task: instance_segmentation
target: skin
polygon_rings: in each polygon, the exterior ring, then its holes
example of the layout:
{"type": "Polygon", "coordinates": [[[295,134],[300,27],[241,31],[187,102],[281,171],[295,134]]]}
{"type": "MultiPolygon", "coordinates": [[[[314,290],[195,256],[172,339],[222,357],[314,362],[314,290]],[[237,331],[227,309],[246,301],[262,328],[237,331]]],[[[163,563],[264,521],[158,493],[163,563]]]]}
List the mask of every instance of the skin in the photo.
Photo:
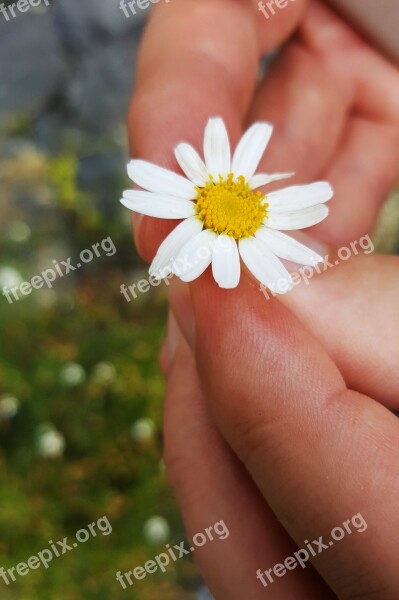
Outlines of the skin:
{"type": "MultiPolygon", "coordinates": [[[[226,540],[209,544],[195,552],[198,565],[216,600],[342,598],[397,599],[399,590],[399,574],[397,569],[399,482],[399,423],[391,410],[399,410],[398,333],[397,299],[399,292],[399,258],[360,253],[283,297],[266,301],[255,282],[245,274],[236,291],[219,290],[208,273],[188,287],[175,280],[170,287],[170,313],[167,339],[160,360],[168,381],[165,411],[165,455],[169,476],[179,500],[189,537],[223,518],[231,534],[226,540]],[[367,531],[350,534],[313,559],[306,569],[295,568],[266,588],[256,578],[256,569],[267,570],[322,534],[328,540],[332,529],[360,512],[367,523],[367,531]]],[[[178,171],[172,149],[182,139],[201,149],[204,125],[210,116],[221,115],[227,124],[233,148],[244,128],[258,119],[275,123],[275,134],[259,169],[270,172],[295,170],[297,183],[327,178],[336,189],[329,218],[310,231],[314,238],[326,245],[330,252],[372,232],[380,207],[397,179],[399,159],[399,72],[321,3],[296,0],[267,21],[251,0],[175,0],[157,5],[143,39],[139,61],[137,83],[129,115],[131,154],[178,171]],[[257,81],[259,57],[289,39],[264,82],[257,81]]],[[[151,260],[161,241],[176,223],[134,216],[135,241],[144,259],[151,260]]]]}

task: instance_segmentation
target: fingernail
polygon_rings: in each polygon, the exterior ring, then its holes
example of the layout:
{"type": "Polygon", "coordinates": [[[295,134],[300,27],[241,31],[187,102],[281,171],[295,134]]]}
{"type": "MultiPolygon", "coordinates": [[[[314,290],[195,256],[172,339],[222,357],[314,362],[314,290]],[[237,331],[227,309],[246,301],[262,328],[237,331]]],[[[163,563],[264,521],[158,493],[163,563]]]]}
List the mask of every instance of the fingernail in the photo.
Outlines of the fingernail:
{"type": "Polygon", "coordinates": [[[170,285],[168,293],[170,304],[172,308],[175,319],[175,322],[184,338],[192,349],[194,348],[195,332],[195,319],[189,286],[176,278],[174,278],[170,281],[170,285]]]}
{"type": "Polygon", "coordinates": [[[168,364],[168,369],[169,369],[175,358],[178,347],[181,334],[178,325],[174,316],[171,310],[169,310],[168,323],[167,335],[166,342],[166,348],[168,364]]]}
{"type": "Polygon", "coordinates": [[[309,248],[324,258],[329,252],[329,245],[316,239],[310,235],[306,232],[302,231],[296,231],[294,232],[290,232],[292,237],[309,248]]]}

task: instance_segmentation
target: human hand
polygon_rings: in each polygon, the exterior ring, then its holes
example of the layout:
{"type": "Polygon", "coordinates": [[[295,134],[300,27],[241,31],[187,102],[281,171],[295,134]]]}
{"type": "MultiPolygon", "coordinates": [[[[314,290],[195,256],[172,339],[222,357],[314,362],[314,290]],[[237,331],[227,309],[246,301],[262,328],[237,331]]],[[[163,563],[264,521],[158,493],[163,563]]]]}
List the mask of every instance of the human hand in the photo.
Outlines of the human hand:
{"type": "MultiPolygon", "coordinates": [[[[228,0],[176,0],[171,4],[158,4],[144,36],[139,59],[137,81],[129,117],[129,128],[132,155],[177,170],[173,149],[182,139],[200,147],[205,124],[211,115],[222,115],[234,146],[245,127],[255,120],[268,120],[275,125],[274,135],[258,170],[271,172],[294,171],[301,183],[323,178],[333,182],[336,193],[330,205],[331,217],[313,230],[319,239],[334,245],[350,242],[370,232],[381,204],[396,180],[399,158],[399,74],[397,69],[382,58],[320,2],[312,1],[308,9],[306,0],[296,0],[267,21],[258,10],[255,0],[242,0],[232,3],[228,0]],[[260,57],[285,41],[294,29],[299,27],[297,37],[286,45],[265,81],[258,84],[258,68],[260,57]]],[[[170,224],[145,217],[135,219],[136,244],[144,257],[150,261],[164,236],[173,228],[170,224]]]]}
{"type": "MultiPolygon", "coordinates": [[[[381,205],[396,178],[399,159],[399,77],[398,71],[370,48],[330,11],[323,5],[313,2],[305,13],[305,3],[298,0],[266,22],[254,2],[242,0],[233,4],[224,0],[199,2],[175,0],[173,4],[158,6],[145,36],[138,68],[138,85],[133,99],[129,122],[133,155],[176,169],[172,149],[183,138],[198,147],[209,115],[221,114],[226,122],[233,142],[251,121],[268,119],[275,124],[275,133],[260,168],[270,171],[295,170],[301,183],[317,178],[331,180],[336,192],[330,206],[330,217],[313,229],[313,234],[329,245],[347,244],[370,232],[381,205]],[[265,82],[256,87],[257,69],[260,55],[283,41],[299,23],[300,35],[286,47],[265,82]],[[201,36],[192,35],[196,28],[201,29],[201,36]]],[[[353,367],[362,364],[367,373],[372,373],[378,341],[370,334],[370,343],[366,348],[356,333],[371,324],[360,313],[335,309],[328,303],[319,303],[325,278],[318,278],[317,285],[302,286],[284,299],[327,348],[352,387],[361,387],[365,377],[353,381],[350,376],[361,371],[353,367]],[[349,322],[353,326],[354,336],[351,352],[343,345],[349,322]]],[[[136,243],[143,256],[150,260],[164,237],[172,228],[169,222],[135,216],[136,243]]],[[[371,391],[375,397],[388,402],[396,401],[391,391],[381,387],[377,381],[371,391]]],[[[390,345],[377,349],[389,370],[394,367],[390,345]]],[[[174,294],[175,313],[179,321],[190,311],[190,302],[184,307],[174,294]]],[[[334,290],[335,297],[347,295],[347,290],[334,290]]]]}
{"type": "MultiPolygon", "coordinates": [[[[347,243],[369,232],[382,201],[395,180],[398,158],[398,73],[323,7],[315,3],[303,17],[304,3],[298,0],[268,22],[256,11],[256,3],[240,2],[174,0],[173,5],[159,6],[147,32],[142,49],[137,88],[130,115],[133,155],[176,169],[172,153],[173,146],[183,138],[198,147],[204,124],[210,115],[222,114],[234,142],[245,124],[254,120],[271,120],[276,126],[276,134],[266,157],[268,171],[294,170],[302,183],[321,177],[332,181],[337,197],[330,203],[331,217],[313,231],[318,238],[330,244],[347,243]],[[255,89],[259,56],[283,41],[300,22],[300,37],[285,48],[266,82],[255,89]]],[[[364,319],[364,312],[350,313],[358,296],[351,294],[353,305],[345,298],[346,312],[331,301],[330,290],[323,295],[324,302],[319,302],[321,287],[329,278],[322,276],[306,289],[299,288],[287,298],[308,328],[313,328],[351,386],[371,394],[392,407],[397,397],[396,377],[391,377],[381,385],[381,375],[395,365],[396,358],[388,343],[386,353],[376,346],[378,340],[372,335],[371,320],[364,319]],[[349,321],[355,342],[350,348],[344,343],[349,321]],[[375,369],[376,354],[386,370],[375,369]],[[360,331],[367,325],[367,345],[360,331]],[[363,373],[372,373],[367,387],[363,373]],[[293,300],[306,292],[304,302],[293,300]]],[[[143,255],[150,259],[171,226],[140,217],[135,224],[137,244],[143,255]]],[[[191,304],[185,301],[185,293],[172,293],[172,308],[186,334],[190,338],[191,304]]],[[[234,302],[247,314],[263,297],[252,287],[252,297],[246,292],[248,281],[234,293],[234,302]]],[[[203,281],[192,285],[193,299],[201,297],[207,282],[203,281]]],[[[253,536],[247,533],[246,551],[253,551],[253,536]]],[[[273,531],[277,525],[270,519],[261,531],[273,531]]],[[[193,413],[183,427],[191,432],[188,426],[195,417],[193,413]]],[[[264,312],[275,313],[268,306],[262,303],[264,312]]],[[[230,463],[221,460],[221,473],[230,463]]],[[[334,292],[349,289],[333,285],[334,292]]],[[[241,476],[236,486],[246,486],[241,476]]],[[[208,421],[208,430],[218,436],[208,421]]],[[[236,586],[236,594],[244,589],[236,586]]],[[[345,282],[360,281],[350,278],[345,282]]]]}
{"type": "MultiPolygon", "coordinates": [[[[162,362],[168,378],[165,414],[165,458],[169,475],[181,507],[189,536],[222,519],[231,533],[228,539],[195,550],[200,570],[216,599],[264,598],[320,600],[338,596],[343,599],[366,597],[378,600],[392,600],[398,597],[399,581],[396,564],[399,488],[399,422],[383,403],[350,389],[336,366],[320,344],[288,309],[274,298],[266,302],[261,294],[255,293],[248,279],[240,284],[240,300],[211,284],[210,275],[193,296],[195,335],[188,329],[183,338],[172,316],[162,362]],[[282,565],[299,550],[303,548],[311,559],[291,570],[278,566],[280,577],[273,571],[274,564],[282,565]],[[342,527],[336,535],[344,538],[330,547],[332,529],[342,527]],[[305,539],[309,541],[316,556],[311,556],[305,539]]],[[[399,360],[397,310],[399,257],[363,257],[319,277],[326,281],[319,300],[335,307],[335,293],[349,288],[350,306],[364,317],[364,333],[357,332],[357,341],[368,347],[372,330],[379,341],[383,332],[397,365],[399,360]]],[[[372,374],[359,362],[348,375],[372,390],[379,381],[381,398],[389,387],[397,402],[390,402],[391,409],[399,410],[399,383],[396,371],[387,372],[380,353],[376,353],[372,374]]],[[[344,343],[350,354],[354,328],[348,327],[344,343]]]]}

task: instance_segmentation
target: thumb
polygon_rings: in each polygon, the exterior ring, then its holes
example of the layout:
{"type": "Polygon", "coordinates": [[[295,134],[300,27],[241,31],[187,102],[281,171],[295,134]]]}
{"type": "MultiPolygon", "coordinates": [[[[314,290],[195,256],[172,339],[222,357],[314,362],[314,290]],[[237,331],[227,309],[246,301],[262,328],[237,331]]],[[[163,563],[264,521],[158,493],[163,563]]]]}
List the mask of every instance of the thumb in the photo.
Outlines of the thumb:
{"type": "Polygon", "coordinates": [[[250,281],[244,280],[235,294],[218,289],[204,279],[193,286],[193,298],[196,323],[196,359],[209,408],[220,431],[248,470],[275,514],[298,544],[339,530],[344,533],[338,542],[334,536],[321,554],[309,558],[340,598],[349,598],[356,593],[370,594],[375,588],[379,590],[379,598],[397,597],[399,578],[395,559],[397,544],[391,533],[398,524],[397,507],[399,499],[398,457],[399,429],[396,417],[372,399],[347,389],[341,374],[321,346],[288,310],[276,300],[266,302],[250,281]],[[367,530],[354,536],[348,519],[360,513],[365,521],[367,530]]]}

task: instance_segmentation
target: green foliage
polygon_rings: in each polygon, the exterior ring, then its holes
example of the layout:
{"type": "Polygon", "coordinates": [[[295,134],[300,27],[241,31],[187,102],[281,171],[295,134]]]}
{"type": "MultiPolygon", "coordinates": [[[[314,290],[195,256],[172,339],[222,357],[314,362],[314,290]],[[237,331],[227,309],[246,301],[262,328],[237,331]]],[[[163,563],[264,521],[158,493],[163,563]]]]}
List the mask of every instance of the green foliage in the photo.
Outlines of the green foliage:
{"type": "MultiPolygon", "coordinates": [[[[28,281],[44,269],[52,267],[52,260],[62,261],[71,255],[74,265],[81,251],[110,235],[117,249],[115,256],[101,255],[83,268],[55,281],[51,289],[44,287],[12,304],[0,296],[0,321],[2,332],[0,352],[0,405],[5,396],[17,397],[20,405],[15,416],[0,414],[0,567],[13,567],[48,547],[50,540],[74,539],[76,532],[106,515],[112,525],[112,534],[93,537],[51,563],[48,569],[33,570],[7,587],[0,578],[0,597],[22,600],[95,600],[128,598],[143,600],[193,598],[192,594],[184,591],[179,581],[191,588],[197,579],[191,560],[183,559],[162,576],[152,575],[125,592],[116,581],[115,572],[131,570],[162,551],[162,545],[152,545],[143,534],[143,525],[154,513],[163,516],[172,528],[170,543],[184,540],[183,528],[162,468],[162,410],[164,385],[156,362],[163,333],[166,308],[162,286],[129,303],[120,293],[121,284],[131,284],[140,279],[143,266],[134,251],[127,215],[117,202],[120,188],[115,187],[111,213],[107,215],[96,205],[96,196],[77,184],[78,159],[66,153],[50,160],[35,184],[42,191],[46,185],[48,202],[35,204],[34,188],[24,210],[9,206],[11,221],[26,222],[32,233],[28,240],[15,241],[3,225],[1,246],[5,265],[14,267],[28,281]],[[65,449],[56,456],[45,455],[40,447],[43,432],[58,431],[65,441],[65,449]],[[134,440],[130,430],[133,423],[144,417],[155,422],[155,434],[134,440]]],[[[11,198],[15,190],[10,180],[11,198]]]]}
{"type": "Polygon", "coordinates": [[[67,208],[72,208],[76,207],[81,199],[82,194],[80,194],[76,182],[76,178],[78,166],[77,158],[73,155],[66,154],[55,157],[49,162],[50,176],[52,182],[56,190],[59,201],[62,207],[67,208]]]}

